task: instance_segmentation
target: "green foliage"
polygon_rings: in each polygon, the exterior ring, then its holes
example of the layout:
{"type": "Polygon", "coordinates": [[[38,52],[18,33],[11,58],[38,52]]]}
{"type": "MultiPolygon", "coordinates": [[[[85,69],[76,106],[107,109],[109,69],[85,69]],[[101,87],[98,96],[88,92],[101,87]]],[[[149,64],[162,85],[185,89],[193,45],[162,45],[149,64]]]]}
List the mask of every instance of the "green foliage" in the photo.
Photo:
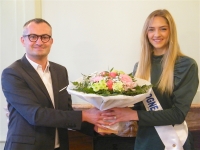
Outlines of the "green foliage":
{"type": "Polygon", "coordinates": [[[140,86],[136,86],[134,90],[130,90],[129,88],[129,90],[120,92],[118,91],[115,92],[107,90],[100,90],[96,92],[92,89],[94,88],[88,87],[88,83],[86,82],[83,83],[79,82],[72,82],[72,84],[77,88],[73,89],[76,90],[76,91],[85,93],[90,94],[95,94],[103,96],[112,96],[121,95],[134,96],[139,94],[143,94],[147,92],[152,86],[153,85],[146,85],[140,86]]]}
{"type": "Polygon", "coordinates": [[[91,94],[97,94],[103,96],[112,96],[121,95],[134,96],[139,94],[143,94],[147,92],[152,86],[153,85],[146,85],[140,86],[136,84],[137,82],[132,74],[133,73],[126,74],[122,71],[116,70],[113,68],[112,68],[108,71],[96,72],[92,74],[88,75],[86,75],[82,74],[83,79],[79,82],[76,81],[71,83],[76,87],[72,90],[77,90],[75,91],[91,94]]]}

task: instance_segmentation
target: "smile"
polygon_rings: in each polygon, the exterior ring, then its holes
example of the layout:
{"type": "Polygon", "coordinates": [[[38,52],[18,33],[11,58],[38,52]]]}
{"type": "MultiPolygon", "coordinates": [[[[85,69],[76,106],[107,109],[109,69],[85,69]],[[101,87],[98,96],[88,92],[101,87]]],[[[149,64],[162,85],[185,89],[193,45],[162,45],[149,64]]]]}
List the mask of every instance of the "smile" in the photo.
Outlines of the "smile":
{"type": "Polygon", "coordinates": [[[154,39],[152,40],[156,43],[162,42],[164,40],[160,39],[154,39]]]}

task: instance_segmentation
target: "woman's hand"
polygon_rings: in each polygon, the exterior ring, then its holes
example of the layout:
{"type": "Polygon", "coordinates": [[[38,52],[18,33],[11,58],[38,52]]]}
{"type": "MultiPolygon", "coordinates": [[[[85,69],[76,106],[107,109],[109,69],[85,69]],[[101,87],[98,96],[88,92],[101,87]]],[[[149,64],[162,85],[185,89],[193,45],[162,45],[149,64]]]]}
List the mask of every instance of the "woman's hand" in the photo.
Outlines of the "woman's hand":
{"type": "Polygon", "coordinates": [[[138,117],[137,111],[133,110],[132,109],[127,107],[125,108],[116,108],[118,107],[110,109],[107,111],[105,111],[101,113],[101,117],[102,116],[104,121],[107,122],[107,120],[113,120],[108,124],[111,125],[112,125],[119,122],[134,120],[139,120],[138,117]]]}

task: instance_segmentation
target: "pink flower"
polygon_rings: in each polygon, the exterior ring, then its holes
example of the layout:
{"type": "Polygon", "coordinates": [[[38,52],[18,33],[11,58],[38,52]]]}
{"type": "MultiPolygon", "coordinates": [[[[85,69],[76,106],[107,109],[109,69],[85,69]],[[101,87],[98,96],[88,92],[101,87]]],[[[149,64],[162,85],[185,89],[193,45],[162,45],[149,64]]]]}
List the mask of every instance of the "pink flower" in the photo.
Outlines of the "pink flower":
{"type": "Polygon", "coordinates": [[[135,90],[134,88],[138,85],[137,84],[136,82],[125,82],[124,85],[124,90],[127,91],[128,89],[135,90]]]}
{"type": "Polygon", "coordinates": [[[112,85],[113,85],[113,81],[112,80],[108,80],[107,82],[107,86],[109,90],[113,90],[112,85]]]}
{"type": "Polygon", "coordinates": [[[115,78],[117,75],[117,73],[115,72],[110,72],[109,75],[110,77],[115,78]]]}
{"type": "Polygon", "coordinates": [[[126,82],[132,82],[132,78],[126,74],[120,74],[119,78],[120,76],[120,78],[123,83],[126,82]]]}
{"type": "Polygon", "coordinates": [[[93,82],[98,82],[104,78],[101,76],[94,76],[96,77],[92,77],[90,80],[93,82]]]}
{"type": "Polygon", "coordinates": [[[133,90],[135,86],[136,88],[137,84],[134,82],[133,82],[131,77],[126,74],[122,74],[121,73],[120,78],[123,83],[124,89],[126,92],[128,89],[132,89],[133,90]]]}

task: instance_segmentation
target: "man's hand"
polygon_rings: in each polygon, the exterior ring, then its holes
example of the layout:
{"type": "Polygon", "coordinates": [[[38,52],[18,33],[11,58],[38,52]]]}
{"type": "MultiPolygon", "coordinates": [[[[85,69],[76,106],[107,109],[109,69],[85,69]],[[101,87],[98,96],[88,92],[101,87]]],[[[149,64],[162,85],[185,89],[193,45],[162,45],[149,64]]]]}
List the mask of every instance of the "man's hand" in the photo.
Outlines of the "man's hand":
{"type": "Polygon", "coordinates": [[[108,125],[109,123],[110,122],[105,122],[103,119],[102,112],[106,112],[104,111],[100,111],[99,109],[95,108],[90,108],[92,109],[83,110],[82,113],[82,121],[86,121],[95,125],[102,128],[102,125],[108,125]]]}

